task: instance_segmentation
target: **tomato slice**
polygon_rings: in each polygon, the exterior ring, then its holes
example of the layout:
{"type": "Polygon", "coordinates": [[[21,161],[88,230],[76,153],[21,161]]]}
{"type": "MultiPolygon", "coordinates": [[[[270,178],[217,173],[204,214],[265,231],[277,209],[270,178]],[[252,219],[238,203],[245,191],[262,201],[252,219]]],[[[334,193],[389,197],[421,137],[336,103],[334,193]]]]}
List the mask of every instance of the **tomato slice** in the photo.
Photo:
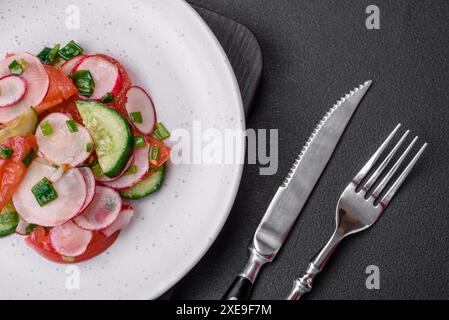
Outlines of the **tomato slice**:
{"type": "Polygon", "coordinates": [[[11,158],[0,162],[0,209],[4,207],[11,199],[13,194],[17,189],[21,182],[26,172],[26,168],[22,160],[29,154],[32,148],[36,153],[37,145],[35,136],[16,136],[8,139],[1,144],[0,148],[7,147],[12,149],[12,154],[11,158]]]}
{"type": "Polygon", "coordinates": [[[156,146],[160,148],[160,155],[159,159],[156,164],[154,164],[150,162],[150,165],[157,167],[159,167],[169,160],[170,156],[171,149],[165,144],[161,141],[154,138],[150,136],[147,136],[148,142],[149,142],[151,146],[156,146]]]}
{"type": "Polygon", "coordinates": [[[63,264],[76,263],[88,260],[97,256],[107,250],[115,241],[121,232],[119,231],[108,237],[104,236],[98,232],[93,232],[93,237],[85,252],[81,255],[77,257],[71,258],[64,257],[57,253],[52,246],[49,232],[44,227],[38,226],[33,231],[25,240],[27,244],[38,252],[43,257],[50,261],[63,264]]]}
{"type": "Polygon", "coordinates": [[[66,100],[75,95],[78,91],[76,87],[70,78],[69,78],[59,69],[49,65],[44,65],[45,70],[46,70],[49,77],[50,83],[49,87],[48,92],[44,100],[35,108],[39,115],[40,114],[62,103],[66,100]]]}

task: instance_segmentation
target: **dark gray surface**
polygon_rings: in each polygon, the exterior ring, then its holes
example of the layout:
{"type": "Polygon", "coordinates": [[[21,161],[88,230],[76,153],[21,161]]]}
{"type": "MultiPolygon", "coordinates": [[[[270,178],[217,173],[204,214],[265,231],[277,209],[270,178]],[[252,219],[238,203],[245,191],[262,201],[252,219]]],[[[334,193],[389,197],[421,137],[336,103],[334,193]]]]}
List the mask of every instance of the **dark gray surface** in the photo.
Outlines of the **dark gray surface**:
{"type": "Polygon", "coordinates": [[[287,243],[275,261],[264,270],[254,293],[255,299],[282,299],[290,288],[292,279],[304,270],[310,258],[325,242],[333,230],[335,203],[345,186],[395,125],[400,122],[431,144],[429,149],[381,220],[370,230],[347,240],[332,259],[308,299],[406,299],[449,298],[449,201],[447,184],[449,157],[448,143],[449,131],[449,36],[449,1],[375,1],[381,10],[381,30],[369,31],[365,28],[365,9],[372,1],[225,0],[192,0],[196,4],[213,9],[246,25],[256,34],[264,53],[264,67],[262,83],[247,126],[253,128],[279,128],[279,170],[276,176],[259,176],[257,166],[246,166],[237,199],[229,219],[215,244],[199,264],[179,285],[174,295],[174,299],[219,299],[246,260],[246,247],[272,196],[288,170],[294,158],[318,119],[341,94],[357,84],[371,77],[375,82],[350,124],[332,160],[305,208],[287,243]],[[381,269],[381,289],[373,292],[365,288],[365,268],[373,263],[381,269]]]}

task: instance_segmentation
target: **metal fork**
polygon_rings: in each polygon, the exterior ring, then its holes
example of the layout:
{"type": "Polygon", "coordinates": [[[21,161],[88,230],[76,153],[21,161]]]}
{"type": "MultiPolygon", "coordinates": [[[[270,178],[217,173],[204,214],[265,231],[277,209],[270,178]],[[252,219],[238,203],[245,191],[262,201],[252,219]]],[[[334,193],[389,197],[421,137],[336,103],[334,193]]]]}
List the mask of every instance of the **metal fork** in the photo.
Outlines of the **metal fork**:
{"type": "Polygon", "coordinates": [[[365,230],[373,225],[388,206],[398,190],[426,148],[427,142],[423,145],[397,179],[391,186],[381,199],[380,196],[395,174],[419,138],[415,137],[378,185],[376,187],[373,192],[369,192],[373,187],[407,137],[410,131],[405,133],[377,168],[374,167],[385,150],[401,126],[400,123],[388,137],[347,187],[339,199],[336,210],[336,228],[332,236],[328,242],[323,248],[312,260],[308,266],[305,274],[300,278],[296,279],[287,300],[299,300],[302,295],[311,291],[314,278],[322,271],[326,263],[340,242],[349,235],[365,230]],[[369,178],[368,174],[375,169],[369,178]]]}

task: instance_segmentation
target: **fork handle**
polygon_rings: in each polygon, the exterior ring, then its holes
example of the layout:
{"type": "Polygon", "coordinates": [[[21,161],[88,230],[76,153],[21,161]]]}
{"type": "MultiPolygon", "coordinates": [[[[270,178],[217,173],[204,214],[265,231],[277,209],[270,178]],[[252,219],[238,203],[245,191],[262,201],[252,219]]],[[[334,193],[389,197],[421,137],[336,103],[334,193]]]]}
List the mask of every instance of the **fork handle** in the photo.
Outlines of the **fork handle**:
{"type": "Polygon", "coordinates": [[[305,294],[311,291],[314,279],[324,268],[325,265],[334,251],[338,245],[343,239],[344,235],[337,230],[336,230],[328,242],[316,256],[312,260],[309,264],[305,274],[301,277],[297,278],[293,283],[293,287],[290,292],[286,299],[287,300],[298,300],[305,294]]]}

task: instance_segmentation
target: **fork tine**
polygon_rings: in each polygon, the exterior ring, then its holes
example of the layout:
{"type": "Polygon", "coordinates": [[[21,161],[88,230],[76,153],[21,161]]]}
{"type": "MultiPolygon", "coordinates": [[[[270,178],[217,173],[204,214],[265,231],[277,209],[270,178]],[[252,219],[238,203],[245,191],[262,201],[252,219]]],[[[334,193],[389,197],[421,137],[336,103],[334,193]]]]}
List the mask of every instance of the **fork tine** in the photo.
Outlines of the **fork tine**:
{"type": "Polygon", "coordinates": [[[380,195],[392,177],[396,172],[411,150],[417,141],[419,137],[415,137],[414,139],[403,153],[401,156],[387,174],[381,182],[376,188],[374,192],[373,193],[373,197],[376,198],[380,195]]]}
{"type": "Polygon", "coordinates": [[[390,134],[380,147],[374,154],[361,170],[355,177],[352,181],[358,186],[372,168],[392,139],[401,126],[401,124],[398,124],[391,134],[390,134]]]}
{"type": "Polygon", "coordinates": [[[404,141],[409,134],[410,132],[408,129],[405,133],[391,151],[381,164],[375,171],[364,186],[363,189],[366,191],[370,190],[371,188],[382,173],[385,169],[404,141]]]}
{"type": "Polygon", "coordinates": [[[382,199],[381,203],[384,207],[388,206],[388,205],[404,181],[405,180],[412,169],[417,162],[428,145],[429,144],[425,143],[414,157],[412,160],[393,185],[388,191],[386,195],[382,199]]]}

